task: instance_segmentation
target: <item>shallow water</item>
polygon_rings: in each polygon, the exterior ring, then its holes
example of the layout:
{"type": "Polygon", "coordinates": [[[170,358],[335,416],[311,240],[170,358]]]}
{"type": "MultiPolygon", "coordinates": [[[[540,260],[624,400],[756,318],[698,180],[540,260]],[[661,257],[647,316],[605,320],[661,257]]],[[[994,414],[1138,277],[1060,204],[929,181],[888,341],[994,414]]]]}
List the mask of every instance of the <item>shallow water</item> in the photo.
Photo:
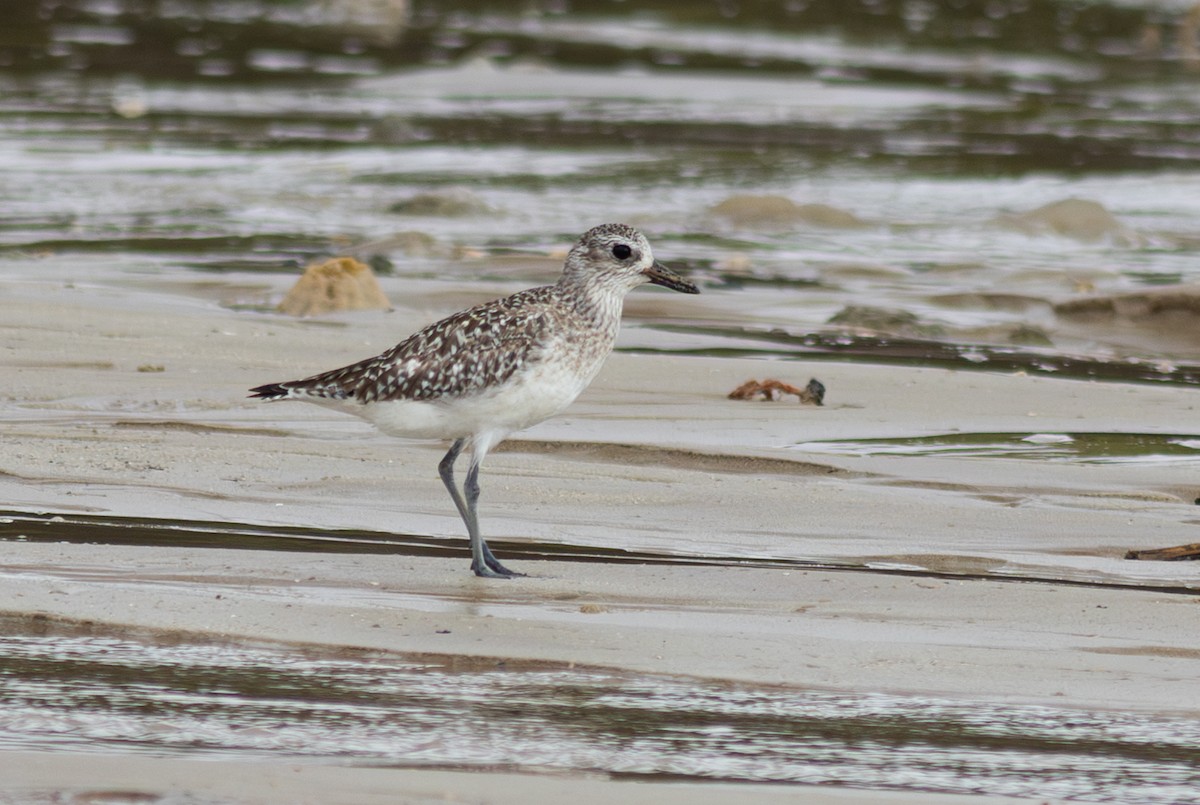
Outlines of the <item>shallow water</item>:
{"type": "Polygon", "coordinates": [[[924,437],[843,441],[807,442],[794,446],[808,453],[825,453],[847,455],[950,455],[958,457],[1036,459],[1085,463],[1177,463],[1185,465],[1200,463],[1200,436],[1133,433],[960,433],[924,437]]]}
{"type": "Polygon", "coordinates": [[[598,772],[620,777],[831,784],[871,789],[987,794],[1094,802],[1167,803],[1185,801],[1200,784],[1200,725],[1189,719],[904,696],[851,694],[719,684],[691,679],[437,656],[398,657],[387,654],[170,639],[10,618],[0,640],[0,750],[145,753],[180,756],[545,772],[598,772]]]}
{"type": "MultiPolygon", "coordinates": [[[[825,333],[816,352],[838,337],[886,337],[920,337],[952,346],[1033,347],[1050,356],[1198,362],[1195,303],[1073,313],[1071,303],[1197,280],[1200,270],[1200,97],[1196,93],[1196,23],[1184,3],[967,2],[962,4],[837,2],[711,4],[585,2],[522,7],[482,2],[343,4],[259,0],[167,3],[150,18],[131,0],[67,0],[61,4],[15,3],[0,50],[0,270],[10,277],[37,277],[41,262],[76,264],[75,280],[121,280],[133,273],[292,271],[320,256],[351,250],[402,277],[438,277],[455,284],[509,271],[486,257],[561,249],[590,224],[627,218],[647,229],[660,257],[701,279],[708,299],[672,301],[670,320],[791,334],[825,333]],[[796,204],[827,204],[839,213],[767,215],[741,205],[718,215],[713,207],[743,194],[781,196],[796,204]],[[1111,220],[1065,226],[1025,212],[1070,197],[1096,202],[1111,220]],[[465,187],[471,205],[427,214],[395,212],[395,203],[465,187]],[[903,315],[838,315],[865,306],[903,315]]],[[[706,349],[737,345],[738,333],[713,327],[706,349]]],[[[675,340],[648,333],[633,340],[675,350],[675,340]]]]}

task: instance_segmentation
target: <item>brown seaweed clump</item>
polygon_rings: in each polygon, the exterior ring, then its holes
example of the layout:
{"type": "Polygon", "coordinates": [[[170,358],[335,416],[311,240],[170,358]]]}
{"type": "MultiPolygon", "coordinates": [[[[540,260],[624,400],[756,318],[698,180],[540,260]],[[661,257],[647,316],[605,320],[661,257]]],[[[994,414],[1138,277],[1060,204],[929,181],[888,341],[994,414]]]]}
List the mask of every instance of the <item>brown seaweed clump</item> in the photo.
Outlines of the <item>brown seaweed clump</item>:
{"type": "Polygon", "coordinates": [[[277,311],[296,316],[315,316],[337,311],[375,309],[387,309],[391,306],[369,266],[352,258],[342,257],[309,266],[278,306],[277,311]]]}

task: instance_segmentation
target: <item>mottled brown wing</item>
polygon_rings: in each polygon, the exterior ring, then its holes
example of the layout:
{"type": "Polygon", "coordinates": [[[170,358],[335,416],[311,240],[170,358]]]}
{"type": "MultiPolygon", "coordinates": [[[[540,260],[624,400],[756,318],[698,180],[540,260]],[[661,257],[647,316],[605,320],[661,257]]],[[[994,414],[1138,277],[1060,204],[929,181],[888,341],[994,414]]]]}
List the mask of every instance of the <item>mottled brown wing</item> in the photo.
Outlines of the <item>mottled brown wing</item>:
{"type": "Polygon", "coordinates": [[[540,303],[550,288],[538,288],[461,312],[422,329],[382,355],[283,386],[306,395],[339,399],[355,399],[362,402],[397,400],[424,400],[470,396],[490,385],[502,383],[540,354],[548,329],[548,310],[540,303]]]}

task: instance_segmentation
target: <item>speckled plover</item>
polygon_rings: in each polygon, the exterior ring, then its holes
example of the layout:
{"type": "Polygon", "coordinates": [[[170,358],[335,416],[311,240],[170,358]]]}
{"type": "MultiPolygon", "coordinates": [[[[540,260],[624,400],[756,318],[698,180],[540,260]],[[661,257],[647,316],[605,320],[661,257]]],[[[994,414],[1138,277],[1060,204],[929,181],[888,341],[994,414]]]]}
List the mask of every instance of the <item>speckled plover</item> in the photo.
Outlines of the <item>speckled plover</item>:
{"type": "Polygon", "coordinates": [[[486,453],[510,433],[534,425],[562,411],[591,383],[611,351],[618,332],[624,297],[632,289],[647,282],[694,295],[699,288],[656,261],[647,240],[638,230],[623,224],[606,224],[587,231],[568,253],[562,275],[555,285],[534,288],[460,312],[422,329],[379,356],[301,380],[255,387],[252,396],[269,400],[298,399],[326,405],[366,418],[390,436],[453,441],[438,470],[469,532],[473,571],[479,576],[507,578],[519,575],[498,562],[480,533],[476,509],[479,492],[478,474],[486,453]],[[470,466],[461,494],[454,481],[453,466],[464,447],[470,449],[470,466]]]}

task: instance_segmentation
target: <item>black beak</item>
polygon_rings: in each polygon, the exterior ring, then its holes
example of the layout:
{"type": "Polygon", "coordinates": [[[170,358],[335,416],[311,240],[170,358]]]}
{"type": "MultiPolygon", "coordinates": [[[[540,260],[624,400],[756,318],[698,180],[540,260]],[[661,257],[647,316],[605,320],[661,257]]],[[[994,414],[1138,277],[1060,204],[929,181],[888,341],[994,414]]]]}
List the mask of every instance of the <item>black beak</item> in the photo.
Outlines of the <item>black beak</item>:
{"type": "Polygon", "coordinates": [[[649,279],[650,283],[683,293],[692,294],[701,293],[696,285],[686,280],[670,269],[656,261],[644,272],[649,279]]]}

